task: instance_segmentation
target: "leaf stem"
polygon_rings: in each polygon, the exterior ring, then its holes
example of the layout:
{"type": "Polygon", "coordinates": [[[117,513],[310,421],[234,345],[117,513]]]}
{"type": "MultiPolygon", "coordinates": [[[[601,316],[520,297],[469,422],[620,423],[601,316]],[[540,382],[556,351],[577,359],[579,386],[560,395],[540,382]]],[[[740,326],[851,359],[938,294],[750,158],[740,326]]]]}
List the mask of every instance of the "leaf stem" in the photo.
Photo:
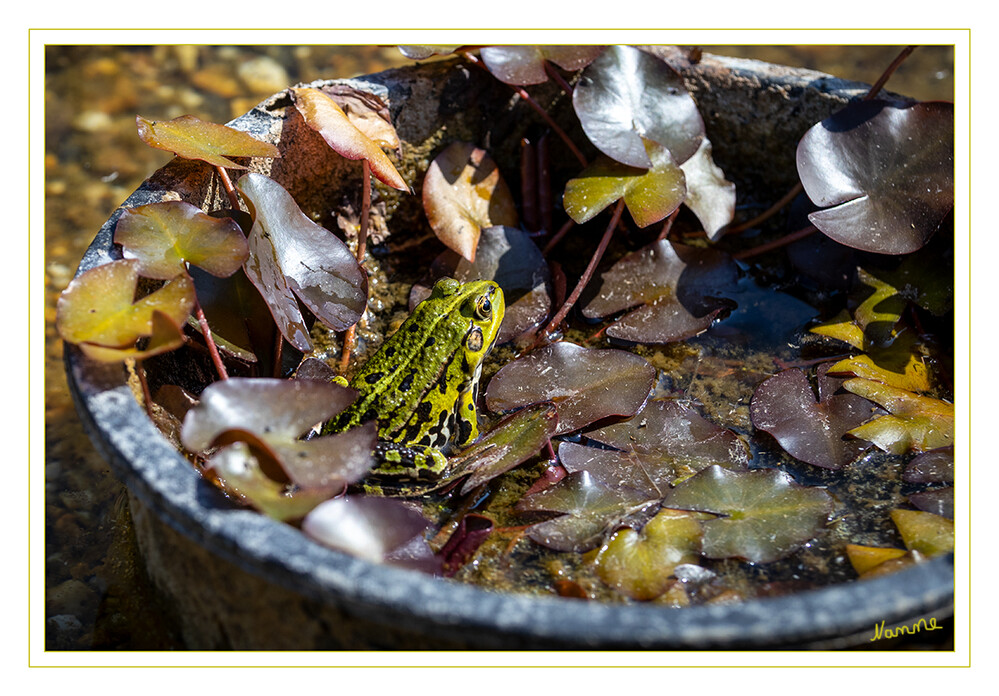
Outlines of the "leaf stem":
{"type": "Polygon", "coordinates": [[[230,204],[231,210],[240,210],[239,198],[226,169],[220,166],[216,166],[216,169],[219,174],[223,187],[227,194],[230,204]]]}
{"type": "Polygon", "coordinates": [[[883,73],[870,89],[863,99],[868,100],[873,99],[881,90],[891,76],[904,61],[918,46],[906,46],[899,54],[883,73]]]}
{"type": "Polygon", "coordinates": [[[548,60],[544,60],[543,62],[545,70],[552,79],[557,82],[564,92],[571,98],[573,94],[573,88],[548,60]]]}
{"type": "Polygon", "coordinates": [[[677,207],[667,218],[658,236],[656,242],[661,241],[667,238],[679,211],[679,207],[677,207]]]}
{"type": "MultiPolygon", "coordinates": [[[[358,232],[357,245],[355,256],[359,265],[363,266],[364,258],[366,254],[366,241],[369,222],[369,215],[371,200],[371,174],[370,165],[368,159],[362,159],[362,197],[361,218],[358,232]]],[[[341,376],[346,373],[356,341],[356,324],[347,328],[344,334],[339,366],[341,376]]]]}
{"type": "Polygon", "coordinates": [[[728,229],[724,234],[734,234],[742,232],[750,228],[757,226],[774,215],[797,196],[804,189],[799,180],[784,196],[765,211],[754,218],[728,229]]]}
{"type": "Polygon", "coordinates": [[[197,320],[200,326],[213,363],[219,376],[223,380],[228,379],[228,374],[213,338],[212,333],[200,303],[196,298],[194,309],[197,320]]]}
{"type": "Polygon", "coordinates": [[[592,276],[609,243],[612,234],[617,226],[622,214],[624,206],[624,199],[620,198],[616,205],[611,219],[597,248],[586,269],[580,278],[573,291],[541,335],[547,336],[553,333],[565,318],[570,310],[577,300],[592,276]]]}
{"type": "Polygon", "coordinates": [[[148,417],[153,420],[152,399],[143,362],[141,359],[135,359],[134,371],[139,382],[143,396],[144,406],[148,417]]]}
{"type": "Polygon", "coordinates": [[[565,235],[574,225],[574,222],[570,217],[562,226],[549,240],[546,244],[542,252],[543,255],[547,256],[550,251],[558,244],[565,235]]]}
{"type": "Polygon", "coordinates": [[[786,235],[780,238],[764,244],[744,250],[733,255],[733,258],[741,260],[755,256],[787,245],[804,238],[817,231],[813,225],[809,225],[804,228],[786,235]]]}

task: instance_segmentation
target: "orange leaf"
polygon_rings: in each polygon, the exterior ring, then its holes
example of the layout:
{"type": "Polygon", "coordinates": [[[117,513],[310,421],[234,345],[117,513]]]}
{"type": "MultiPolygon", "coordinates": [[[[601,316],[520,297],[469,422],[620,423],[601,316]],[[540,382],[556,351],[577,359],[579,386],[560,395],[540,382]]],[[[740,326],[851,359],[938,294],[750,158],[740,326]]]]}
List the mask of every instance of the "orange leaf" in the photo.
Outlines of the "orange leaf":
{"type": "Polygon", "coordinates": [[[151,121],[137,115],[136,121],[139,137],[150,146],[171,152],[183,158],[201,160],[215,166],[239,169],[247,168],[232,161],[227,157],[280,157],[277,148],[272,144],[261,141],[242,131],[226,126],[204,121],[188,114],[169,121],[151,121]]]}

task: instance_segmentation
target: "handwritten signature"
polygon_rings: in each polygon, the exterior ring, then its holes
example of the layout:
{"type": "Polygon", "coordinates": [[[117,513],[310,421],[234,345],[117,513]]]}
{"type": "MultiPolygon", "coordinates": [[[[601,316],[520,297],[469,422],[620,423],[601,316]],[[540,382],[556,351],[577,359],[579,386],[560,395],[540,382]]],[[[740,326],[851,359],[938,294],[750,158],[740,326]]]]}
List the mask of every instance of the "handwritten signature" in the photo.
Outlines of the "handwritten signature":
{"type": "Polygon", "coordinates": [[[902,625],[885,628],[885,624],[884,620],[874,626],[874,635],[870,640],[871,642],[885,638],[890,639],[906,635],[914,635],[924,630],[929,631],[941,629],[944,627],[937,625],[936,618],[932,617],[928,619],[921,618],[911,625],[902,625]]]}

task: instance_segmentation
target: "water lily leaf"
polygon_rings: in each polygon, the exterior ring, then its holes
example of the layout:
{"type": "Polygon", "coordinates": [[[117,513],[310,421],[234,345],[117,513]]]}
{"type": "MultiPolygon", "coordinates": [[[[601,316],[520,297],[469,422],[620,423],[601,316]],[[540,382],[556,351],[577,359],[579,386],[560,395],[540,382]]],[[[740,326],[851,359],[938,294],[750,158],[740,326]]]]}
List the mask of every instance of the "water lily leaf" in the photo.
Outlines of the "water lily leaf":
{"type": "Polygon", "coordinates": [[[244,165],[233,162],[229,157],[280,157],[279,151],[273,144],[260,141],[247,133],[230,127],[202,120],[190,115],[184,115],[169,121],[151,121],[137,115],[136,122],[139,137],[147,144],[155,148],[172,152],[181,157],[204,161],[215,166],[238,169],[247,169],[244,165]]]}
{"type": "Polygon", "coordinates": [[[799,141],[796,158],[799,176],[809,198],[823,209],[809,214],[809,220],[826,235],[847,246],[876,253],[905,254],[917,250],[926,243],[953,206],[953,105],[942,102],[903,104],[875,100],[853,102],[812,128],[799,141]]]}
{"type": "Polygon", "coordinates": [[[327,546],[375,563],[386,563],[418,537],[422,539],[432,524],[414,507],[396,499],[366,496],[345,496],[323,502],[308,514],[302,522],[302,530],[309,536],[327,546]]]}
{"type": "Polygon", "coordinates": [[[931,387],[930,378],[921,344],[914,330],[906,328],[902,330],[892,343],[886,347],[872,346],[867,353],[843,359],[829,366],[828,371],[831,375],[849,375],[877,381],[887,385],[910,391],[928,391],[931,387]]]}
{"type": "Polygon", "coordinates": [[[234,442],[218,450],[209,461],[208,468],[213,471],[224,491],[268,516],[281,521],[290,521],[300,519],[322,502],[331,497],[337,491],[329,488],[288,490],[286,485],[271,478],[264,471],[254,449],[247,442],[234,442]]]}
{"type": "Polygon", "coordinates": [[[121,215],[115,228],[114,241],[122,246],[125,258],[135,258],[140,261],[140,274],[150,278],[167,279],[187,270],[186,263],[197,266],[214,275],[223,277],[232,275],[241,267],[248,255],[246,239],[238,224],[231,218],[216,218],[208,215],[199,208],[183,201],[165,201],[126,209],[121,215]]]}
{"type": "Polygon", "coordinates": [[[429,223],[437,236],[445,245],[466,259],[474,262],[480,233],[483,228],[499,225],[514,227],[518,224],[516,207],[509,189],[494,161],[485,151],[465,142],[454,142],[439,153],[428,168],[423,184],[422,199],[429,223]]]}
{"type": "Polygon", "coordinates": [[[583,433],[587,438],[618,449],[647,456],[643,461],[650,465],[654,460],[673,469],[677,476],[687,476],[712,464],[720,464],[729,468],[744,468],[748,461],[748,447],[736,434],[706,419],[692,408],[674,400],[657,400],[649,402],[639,414],[628,420],[583,433]]]}
{"type": "Polygon", "coordinates": [[[954,521],[928,512],[902,509],[891,510],[890,516],[900,533],[907,549],[920,552],[928,557],[954,550],[954,521]]]}
{"type": "Polygon", "coordinates": [[[487,407],[494,412],[503,412],[533,404],[552,401],[558,410],[558,433],[567,433],[609,416],[629,416],[637,412],[645,402],[653,386],[656,371],[645,359],[629,352],[613,349],[590,349],[566,342],[557,342],[533,351],[501,368],[489,383],[485,396],[487,407]]]}
{"type": "Polygon", "coordinates": [[[296,107],[303,117],[307,125],[320,134],[330,147],[345,158],[353,160],[366,159],[370,165],[372,174],[385,184],[399,190],[409,192],[410,188],[378,144],[356,126],[343,110],[330,96],[315,88],[292,88],[292,92],[296,107]]]}
{"type": "Polygon", "coordinates": [[[629,528],[618,530],[600,549],[594,561],[597,575],[606,584],[622,594],[637,600],[651,600],[663,594],[672,585],[674,569],[677,565],[696,562],[699,558],[701,530],[696,513],[680,510],[662,509],[639,532],[629,528]]]}
{"type": "Polygon", "coordinates": [[[685,177],[686,191],[684,203],[695,215],[701,223],[710,240],[715,241],[723,230],[733,219],[735,210],[736,196],[735,184],[725,179],[724,171],[713,162],[711,141],[704,138],[695,154],[680,165],[685,177]]]}
{"type": "Polygon", "coordinates": [[[617,45],[609,47],[585,68],[573,93],[573,105],[585,133],[590,140],[601,152],[623,164],[641,168],[654,167],[644,142],[650,139],[668,149],[676,163],[682,164],[696,153],[704,134],[704,125],[695,103],[688,92],[682,79],[669,65],[657,57],[633,47],[617,45]]]}
{"type": "Polygon", "coordinates": [[[920,395],[867,379],[853,378],[844,382],[842,387],[856,394],[879,404],[889,412],[849,431],[853,435],[871,442],[884,451],[901,454],[914,450],[920,452],[951,445],[954,441],[954,405],[940,400],[920,395]]]}
{"type": "Polygon", "coordinates": [[[167,329],[162,321],[154,328],[154,315],[159,312],[176,327],[181,326],[193,309],[195,298],[193,282],[186,273],[177,276],[152,293],[134,301],[139,275],[139,261],[126,259],[113,261],[89,270],[72,280],[60,296],[57,305],[56,327],[63,340],[76,344],[90,344],[108,348],[131,349],[138,339],[156,334],[161,337],[167,329]]]}
{"type": "Polygon", "coordinates": [[[757,387],[750,405],[753,426],[774,436],[783,449],[796,458],[813,465],[831,469],[839,469],[855,459],[866,447],[865,443],[843,438],[846,434],[869,419],[872,413],[872,406],[866,399],[850,394],[835,394],[833,389],[824,388],[827,383],[824,377],[820,377],[820,393],[816,396],[805,372],[796,368],[783,371],[767,379],[757,387]]]}
{"type": "MultiPolygon", "coordinates": [[[[462,282],[480,279],[493,280],[499,284],[504,293],[506,309],[497,339],[498,344],[513,340],[539,327],[548,316],[551,305],[549,267],[540,250],[527,233],[517,227],[497,226],[482,229],[474,263],[449,250],[445,251],[432,262],[429,277],[430,285],[444,277],[452,277],[462,282]]],[[[430,294],[430,286],[417,284],[412,289],[409,300],[411,310],[430,294]]]]}
{"type": "Polygon", "coordinates": [[[909,503],[920,510],[951,519],[954,517],[954,487],[945,487],[909,494],[908,499],[909,503]]]}
{"type": "Polygon", "coordinates": [[[257,173],[248,173],[237,182],[237,187],[253,208],[254,222],[249,238],[250,255],[245,265],[247,275],[265,299],[280,330],[289,343],[305,353],[311,349],[311,340],[295,298],[300,299],[319,320],[334,330],[341,331],[356,323],[367,306],[367,276],[345,244],[327,230],[311,221],[298,207],[291,195],[274,180],[257,173]]]}
{"type": "Polygon", "coordinates": [[[648,140],[648,157],[650,161],[648,168],[639,168],[617,162],[607,157],[600,157],[577,176],[566,183],[563,199],[564,211],[579,225],[590,220],[609,206],[622,198],[636,224],[641,228],[664,219],[683,203],[686,192],[685,174],[666,148],[648,140]]]}
{"type": "Polygon", "coordinates": [[[344,84],[334,84],[323,87],[323,92],[333,99],[354,126],[383,149],[397,149],[400,145],[398,134],[391,122],[390,112],[384,101],[376,95],[344,84]]]}
{"type": "Polygon", "coordinates": [[[594,60],[603,50],[604,46],[488,46],[480,49],[481,58],[488,69],[496,78],[508,84],[519,85],[537,84],[545,82],[548,78],[544,65],[546,60],[554,63],[565,70],[574,71],[583,68],[594,60]]]}
{"type": "Polygon", "coordinates": [[[184,336],[181,326],[175,323],[172,318],[158,310],[153,310],[150,332],[141,349],[135,345],[123,348],[115,348],[89,343],[78,344],[85,355],[92,359],[104,362],[117,362],[127,359],[144,359],[177,349],[184,343],[184,336]]]}
{"type": "Polygon", "coordinates": [[[954,450],[953,445],[924,452],[914,457],[909,463],[903,473],[902,478],[905,482],[920,483],[928,483],[939,482],[954,483],[954,450]]]}
{"type": "Polygon", "coordinates": [[[602,275],[597,295],[583,308],[583,315],[590,319],[602,318],[624,310],[633,310],[608,327],[606,333],[613,338],[640,343],[665,343],[686,339],[707,329],[723,308],[732,306],[732,301],[724,297],[735,289],[738,279],[738,269],[729,255],[720,250],[692,247],[661,240],[623,257],[602,275]]]}
{"type": "Polygon", "coordinates": [[[451,457],[449,464],[456,467],[447,477],[452,480],[470,474],[461,489],[462,495],[537,455],[556,431],[558,422],[557,413],[554,404],[539,404],[521,410],[503,419],[481,438],[468,448],[451,457]]]}
{"type": "Polygon", "coordinates": [[[440,552],[444,574],[448,577],[452,576],[473,557],[478,548],[493,531],[493,524],[490,519],[482,515],[473,513],[463,515],[456,528],[440,552]]]}
{"type": "Polygon", "coordinates": [[[515,506],[517,512],[542,512],[561,513],[559,517],[535,524],[528,528],[527,534],[531,539],[544,546],[562,551],[586,551],[596,546],[607,527],[648,503],[644,495],[633,490],[622,488],[612,488],[602,484],[584,470],[567,476],[554,485],[534,494],[524,496],[515,506]]]}
{"type": "Polygon", "coordinates": [[[928,245],[919,253],[904,256],[900,264],[894,269],[873,269],[869,273],[897,290],[900,296],[937,316],[943,316],[953,309],[954,297],[954,274],[950,272],[942,272],[942,269],[951,267],[953,263],[953,240],[949,236],[935,235],[928,245]]]}
{"type": "MultiPolygon", "coordinates": [[[[272,365],[277,328],[268,306],[242,268],[231,276],[222,278],[204,272],[193,266],[189,271],[195,285],[198,299],[210,327],[213,339],[219,349],[249,363],[272,365]]],[[[187,323],[194,331],[202,332],[202,326],[192,316],[187,323]]]]}
{"type": "Polygon", "coordinates": [[[823,528],[833,509],[832,498],[824,490],[797,485],[786,473],[773,469],[734,471],[714,465],[679,484],[667,496],[663,504],[668,507],[705,512],[724,516],[703,522],[702,554],[711,558],[739,557],[752,562],[769,562],[781,558],[816,536],[823,528]]]}
{"type": "Polygon", "coordinates": [[[850,544],[846,544],[846,552],[852,566],[859,576],[867,575],[878,566],[888,561],[900,558],[907,554],[904,550],[895,548],[873,547],[850,544]]]}
{"type": "Polygon", "coordinates": [[[567,472],[572,473],[586,471],[596,480],[612,488],[626,488],[641,492],[649,501],[661,499],[669,489],[669,485],[678,478],[678,473],[681,469],[680,465],[675,465],[670,458],[631,451],[610,450],[580,445],[570,442],[560,442],[558,450],[559,461],[567,472]]]}
{"type": "Polygon", "coordinates": [[[435,55],[447,55],[452,53],[461,47],[461,45],[401,45],[397,47],[404,56],[413,60],[423,60],[431,57],[435,55]]]}
{"type": "Polygon", "coordinates": [[[843,310],[832,319],[808,329],[812,333],[830,337],[845,342],[862,351],[865,346],[864,330],[854,321],[847,310],[843,310]]]}

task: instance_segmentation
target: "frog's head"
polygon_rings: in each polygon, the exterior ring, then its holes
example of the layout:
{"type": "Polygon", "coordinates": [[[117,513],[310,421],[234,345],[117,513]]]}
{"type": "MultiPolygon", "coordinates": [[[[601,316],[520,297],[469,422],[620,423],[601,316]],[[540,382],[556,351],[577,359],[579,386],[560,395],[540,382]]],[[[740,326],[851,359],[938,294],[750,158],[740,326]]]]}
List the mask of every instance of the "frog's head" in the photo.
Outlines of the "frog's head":
{"type": "Polygon", "coordinates": [[[462,339],[462,346],[468,366],[474,369],[479,366],[495,341],[505,313],[505,302],[502,290],[495,282],[487,280],[476,280],[462,284],[453,278],[443,278],[436,283],[433,289],[431,298],[438,297],[452,307],[452,312],[460,316],[461,325],[467,328],[462,339]]]}

